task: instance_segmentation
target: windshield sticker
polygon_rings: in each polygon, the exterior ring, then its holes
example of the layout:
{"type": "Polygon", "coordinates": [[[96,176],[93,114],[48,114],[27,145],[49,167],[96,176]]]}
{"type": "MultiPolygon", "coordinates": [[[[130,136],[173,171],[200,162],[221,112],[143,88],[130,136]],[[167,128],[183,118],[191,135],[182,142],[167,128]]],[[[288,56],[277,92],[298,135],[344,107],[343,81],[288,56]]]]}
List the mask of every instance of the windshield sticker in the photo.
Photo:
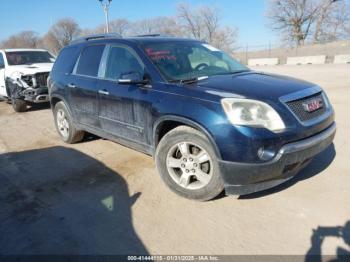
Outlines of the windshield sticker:
{"type": "Polygon", "coordinates": [[[162,50],[156,51],[152,50],[152,48],[147,48],[145,49],[148,56],[154,61],[163,59],[168,60],[176,60],[176,57],[173,55],[172,55],[170,51],[166,50],[162,50]]]}
{"type": "Polygon", "coordinates": [[[202,46],[203,46],[211,51],[219,52],[222,51],[208,44],[202,44],[202,46]]]}

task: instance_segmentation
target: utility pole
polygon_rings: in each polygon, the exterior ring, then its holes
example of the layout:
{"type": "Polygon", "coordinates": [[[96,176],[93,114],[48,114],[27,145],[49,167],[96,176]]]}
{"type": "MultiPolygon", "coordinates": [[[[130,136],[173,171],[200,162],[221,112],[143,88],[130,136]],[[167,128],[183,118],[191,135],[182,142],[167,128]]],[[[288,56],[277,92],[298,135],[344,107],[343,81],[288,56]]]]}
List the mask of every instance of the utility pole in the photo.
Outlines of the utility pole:
{"type": "Polygon", "coordinates": [[[112,1],[113,0],[97,0],[100,2],[103,9],[105,15],[105,19],[106,27],[105,31],[108,35],[109,31],[109,7],[112,1]]]}

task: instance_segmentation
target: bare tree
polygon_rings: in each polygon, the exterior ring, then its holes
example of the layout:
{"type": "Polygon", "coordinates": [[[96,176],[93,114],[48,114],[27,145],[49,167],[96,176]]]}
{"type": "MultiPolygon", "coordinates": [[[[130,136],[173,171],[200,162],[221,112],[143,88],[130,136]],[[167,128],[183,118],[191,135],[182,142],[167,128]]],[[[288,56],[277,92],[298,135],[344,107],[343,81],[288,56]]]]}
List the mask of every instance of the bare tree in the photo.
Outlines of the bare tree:
{"type": "MultiPolygon", "coordinates": [[[[110,21],[109,26],[109,31],[112,33],[117,33],[123,36],[127,35],[128,32],[131,26],[131,24],[127,19],[121,18],[123,19],[117,19],[110,21]]],[[[105,33],[106,26],[104,25],[106,24],[102,24],[94,29],[85,29],[81,31],[82,36],[83,35],[94,34],[100,34],[105,33]]]]}
{"type": "Polygon", "coordinates": [[[329,16],[331,7],[335,2],[339,2],[339,0],[320,0],[320,3],[318,9],[319,9],[318,12],[316,20],[316,23],[314,31],[313,42],[315,43],[319,42],[320,35],[325,21],[329,16]]]}
{"type": "Polygon", "coordinates": [[[181,3],[180,3],[177,8],[178,14],[179,19],[185,30],[191,36],[197,39],[201,39],[203,37],[202,32],[203,34],[203,22],[201,18],[197,12],[193,10],[191,6],[187,4],[181,3]]]}
{"type": "Polygon", "coordinates": [[[130,30],[129,35],[134,35],[149,34],[158,33],[158,25],[154,20],[150,19],[144,19],[132,23],[131,26],[130,30]]]}
{"type": "Polygon", "coordinates": [[[344,32],[347,37],[350,37],[350,26],[348,23],[345,27],[344,25],[344,32]]]}
{"type": "Polygon", "coordinates": [[[105,25],[101,25],[97,27],[92,29],[90,28],[85,28],[80,30],[80,36],[84,36],[96,34],[103,34],[105,31],[105,25]]]}
{"type": "Polygon", "coordinates": [[[232,52],[234,44],[237,38],[238,32],[237,28],[231,27],[222,27],[220,24],[220,12],[217,8],[208,6],[201,6],[197,8],[192,8],[190,5],[181,3],[179,4],[177,9],[178,13],[179,23],[182,27],[185,35],[192,37],[197,39],[204,40],[215,46],[228,52],[232,52]]]}
{"type": "Polygon", "coordinates": [[[342,0],[333,0],[331,4],[326,2],[325,4],[321,6],[315,29],[313,41],[315,43],[329,41],[333,41],[349,37],[350,35],[346,28],[350,28],[350,4],[342,0]]]}
{"type": "Polygon", "coordinates": [[[319,7],[311,0],[270,0],[269,4],[268,17],[270,19],[272,28],[277,31],[281,32],[285,39],[290,42],[294,43],[298,46],[303,44],[309,35],[311,31],[311,27],[315,20],[319,7]]]}
{"type": "Polygon", "coordinates": [[[298,46],[304,44],[306,40],[312,41],[314,43],[337,40],[346,37],[350,19],[350,8],[348,3],[344,0],[270,0],[268,16],[271,21],[271,28],[280,32],[281,32],[284,39],[298,46]]]}
{"type": "Polygon", "coordinates": [[[224,27],[213,34],[213,39],[211,43],[214,46],[228,53],[232,53],[234,50],[234,46],[237,41],[238,35],[238,30],[235,28],[228,27],[224,27]]]}
{"type": "Polygon", "coordinates": [[[130,25],[130,29],[128,33],[130,35],[156,34],[157,33],[165,35],[169,35],[180,36],[183,34],[181,30],[180,25],[177,23],[175,18],[171,17],[155,17],[157,18],[145,19],[135,22],[130,25]]]}
{"type": "Polygon", "coordinates": [[[81,30],[79,26],[73,19],[69,18],[65,18],[58,21],[51,27],[46,35],[45,35],[43,40],[45,44],[49,49],[50,50],[56,54],[64,47],[68,45],[72,40],[80,34],[81,30]]]}
{"type": "Polygon", "coordinates": [[[36,32],[32,31],[24,31],[22,32],[17,34],[9,37],[8,39],[3,41],[0,46],[3,48],[36,48],[40,46],[40,42],[41,42],[40,38],[36,32]]]}
{"type": "Polygon", "coordinates": [[[117,33],[123,36],[127,34],[127,33],[130,28],[130,22],[126,19],[117,19],[112,21],[111,20],[109,27],[111,32],[117,33]]]}
{"type": "Polygon", "coordinates": [[[214,37],[217,32],[219,29],[219,21],[220,19],[219,14],[219,10],[216,8],[210,8],[206,6],[201,6],[198,11],[199,17],[201,17],[202,22],[200,23],[204,28],[206,37],[209,42],[213,42],[214,41],[214,37]]]}

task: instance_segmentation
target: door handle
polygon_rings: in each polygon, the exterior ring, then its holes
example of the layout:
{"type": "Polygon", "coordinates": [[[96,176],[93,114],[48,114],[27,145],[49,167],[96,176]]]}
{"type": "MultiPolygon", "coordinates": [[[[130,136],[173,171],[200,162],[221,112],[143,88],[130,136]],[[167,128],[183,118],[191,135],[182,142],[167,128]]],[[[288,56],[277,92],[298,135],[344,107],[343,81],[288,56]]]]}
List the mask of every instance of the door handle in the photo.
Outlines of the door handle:
{"type": "Polygon", "coordinates": [[[67,85],[69,88],[76,88],[76,85],[72,83],[71,83],[67,85]]]}
{"type": "Polygon", "coordinates": [[[101,94],[105,95],[109,95],[109,92],[105,90],[99,90],[98,93],[101,94]]]}

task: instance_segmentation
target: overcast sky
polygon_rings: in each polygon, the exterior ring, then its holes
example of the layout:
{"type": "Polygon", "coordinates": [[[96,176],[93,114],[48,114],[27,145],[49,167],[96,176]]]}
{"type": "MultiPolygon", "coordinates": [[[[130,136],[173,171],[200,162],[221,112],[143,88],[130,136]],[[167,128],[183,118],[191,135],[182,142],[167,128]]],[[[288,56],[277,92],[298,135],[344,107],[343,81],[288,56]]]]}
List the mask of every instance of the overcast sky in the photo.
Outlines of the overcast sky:
{"type": "MultiPolygon", "coordinates": [[[[221,11],[222,19],[222,23],[231,26],[235,26],[239,28],[239,45],[266,45],[270,42],[274,43],[278,40],[278,36],[267,27],[267,21],[265,17],[267,0],[185,0],[181,1],[163,0],[113,0],[110,10],[110,19],[122,18],[126,18],[132,21],[139,19],[160,16],[170,16],[175,14],[176,10],[176,3],[185,2],[194,5],[204,4],[218,7],[221,11]]],[[[41,34],[45,33],[53,22],[62,17],[71,17],[75,19],[82,28],[93,28],[104,22],[104,16],[98,0],[2,0],[0,7],[0,39],[2,40],[15,33],[25,30],[32,30],[41,34]]]]}

